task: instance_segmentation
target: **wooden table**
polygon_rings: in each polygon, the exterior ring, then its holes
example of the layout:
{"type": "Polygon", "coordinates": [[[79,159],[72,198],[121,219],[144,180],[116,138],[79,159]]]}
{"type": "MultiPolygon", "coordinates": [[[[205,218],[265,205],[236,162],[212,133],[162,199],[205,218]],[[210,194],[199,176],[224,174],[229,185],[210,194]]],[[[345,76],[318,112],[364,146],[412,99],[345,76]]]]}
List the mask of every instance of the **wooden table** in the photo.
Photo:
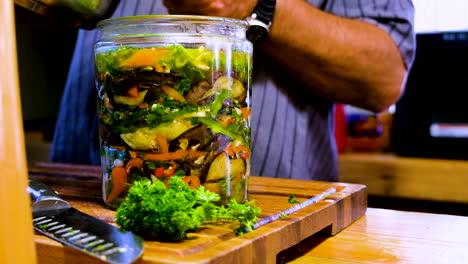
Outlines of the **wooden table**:
{"type": "Polygon", "coordinates": [[[277,263],[304,264],[319,264],[326,263],[330,264],[385,263],[425,264],[436,263],[459,264],[468,263],[468,217],[397,211],[392,210],[368,208],[366,215],[333,237],[312,236],[294,247],[279,254],[277,263]]]}
{"type": "MultiPolygon", "coordinates": [[[[434,214],[406,212],[382,209],[368,208],[364,216],[357,218],[348,218],[354,223],[344,225],[344,229],[333,236],[318,234],[301,238],[298,244],[293,243],[283,247],[290,242],[292,237],[298,236],[314,226],[329,215],[334,215],[329,213],[322,213],[319,221],[315,220],[299,228],[300,232],[293,232],[296,236],[285,236],[269,249],[286,248],[276,256],[276,263],[304,264],[315,263],[347,264],[366,263],[448,263],[452,264],[463,263],[468,263],[468,217],[434,214]]],[[[80,258],[84,254],[69,251],[56,242],[42,236],[36,236],[36,240],[40,263],[86,263],[80,258]],[[55,254],[45,253],[44,248],[55,254]]],[[[76,187],[69,189],[58,177],[54,180],[56,187],[61,189],[61,193],[67,193],[73,197],[77,197],[81,194],[90,197],[81,197],[86,201],[93,201],[93,197],[99,194],[100,184],[96,178],[100,168],[94,167],[83,167],[72,171],[73,177],[77,177],[83,180],[80,188],[86,188],[86,192],[82,191],[76,192],[76,187]]],[[[48,175],[53,175],[51,168],[44,171],[39,169],[35,175],[47,179],[48,175]]],[[[252,256],[248,257],[244,252],[233,259],[241,258],[246,261],[240,263],[254,263],[252,256]]],[[[94,210],[101,212],[103,208],[80,206],[86,213],[93,214],[94,210]]],[[[289,221],[295,222],[303,216],[298,218],[284,219],[274,223],[273,226],[282,225],[289,221]]],[[[96,215],[103,220],[108,219],[112,223],[112,216],[100,213],[96,215]]],[[[290,192],[294,186],[285,186],[286,182],[280,184],[290,192]]],[[[60,173],[66,176],[67,170],[60,169],[60,173]]],[[[140,263],[150,263],[149,259],[143,259],[140,263]]],[[[274,255],[273,258],[265,263],[275,263],[274,255]]],[[[326,202],[316,206],[326,208],[326,202]]],[[[343,200],[343,207],[350,201],[343,200]]],[[[231,263],[225,261],[221,263],[231,263]]]]}
{"type": "MultiPolygon", "coordinates": [[[[170,243],[149,239],[144,242],[145,251],[142,258],[138,263],[165,264],[197,263],[202,264],[272,264],[277,262],[277,253],[290,248],[318,232],[329,235],[334,235],[364,215],[367,208],[366,187],[362,185],[272,178],[252,176],[249,181],[249,200],[254,200],[256,205],[262,209],[260,219],[265,219],[292,207],[287,198],[292,194],[301,202],[333,188],[336,192],[315,203],[283,217],[241,236],[236,236],[234,232],[237,223],[206,224],[203,228],[189,233],[186,240],[176,243],[170,243]]],[[[41,181],[56,191],[74,207],[83,212],[110,224],[115,224],[115,212],[105,208],[102,202],[101,191],[102,193],[101,167],[93,166],[39,162],[29,164],[29,176],[41,181]]],[[[49,238],[36,234],[35,239],[39,263],[103,263],[83,253],[64,246],[49,238]]]]}
{"type": "Polygon", "coordinates": [[[374,153],[346,153],[340,155],[340,182],[362,184],[367,186],[369,195],[374,195],[386,197],[417,199],[432,201],[464,203],[468,203],[468,193],[465,188],[468,183],[468,161],[464,160],[450,160],[406,157],[402,157],[390,154],[374,153]]]}

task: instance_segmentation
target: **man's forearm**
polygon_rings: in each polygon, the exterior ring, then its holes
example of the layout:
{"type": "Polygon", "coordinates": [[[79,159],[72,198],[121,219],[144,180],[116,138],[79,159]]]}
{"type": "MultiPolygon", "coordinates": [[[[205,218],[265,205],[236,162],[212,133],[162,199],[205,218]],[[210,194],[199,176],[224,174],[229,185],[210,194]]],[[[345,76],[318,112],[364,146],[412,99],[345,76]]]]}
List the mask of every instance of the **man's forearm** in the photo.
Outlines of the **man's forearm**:
{"type": "Polygon", "coordinates": [[[406,72],[405,66],[398,49],[394,42],[388,34],[376,26],[365,22],[336,16],[322,11],[301,0],[278,0],[275,15],[271,29],[269,40],[262,44],[259,48],[279,62],[305,84],[319,94],[334,101],[356,105],[363,108],[378,112],[384,110],[399,98],[406,72]]]}

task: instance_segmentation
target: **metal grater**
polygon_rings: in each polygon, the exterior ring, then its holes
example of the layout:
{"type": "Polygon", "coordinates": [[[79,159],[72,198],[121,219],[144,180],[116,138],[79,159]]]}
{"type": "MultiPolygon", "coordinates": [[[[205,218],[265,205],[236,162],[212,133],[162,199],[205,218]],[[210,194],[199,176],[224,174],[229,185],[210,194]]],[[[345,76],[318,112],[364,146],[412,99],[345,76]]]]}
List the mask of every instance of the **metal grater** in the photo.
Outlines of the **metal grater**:
{"type": "Polygon", "coordinates": [[[33,212],[33,225],[35,229],[42,234],[62,243],[63,244],[74,248],[107,262],[119,264],[124,263],[132,263],[142,255],[143,251],[143,240],[131,232],[123,231],[114,226],[79,211],[74,208],[67,202],[63,200],[53,191],[45,185],[36,180],[30,178],[28,190],[34,201],[32,206],[33,212]]]}

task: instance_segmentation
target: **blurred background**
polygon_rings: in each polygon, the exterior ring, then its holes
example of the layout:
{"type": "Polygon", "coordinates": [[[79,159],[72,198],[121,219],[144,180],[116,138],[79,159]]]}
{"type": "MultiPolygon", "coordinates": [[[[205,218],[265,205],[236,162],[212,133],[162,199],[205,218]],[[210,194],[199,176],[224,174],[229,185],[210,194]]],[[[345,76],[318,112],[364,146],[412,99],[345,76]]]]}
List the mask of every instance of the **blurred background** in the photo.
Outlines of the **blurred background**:
{"type": "Polygon", "coordinates": [[[64,87],[72,54],[78,30],[74,28],[56,24],[48,20],[43,16],[15,4],[15,16],[20,90],[28,159],[41,160],[47,160],[61,97],[64,87]]]}

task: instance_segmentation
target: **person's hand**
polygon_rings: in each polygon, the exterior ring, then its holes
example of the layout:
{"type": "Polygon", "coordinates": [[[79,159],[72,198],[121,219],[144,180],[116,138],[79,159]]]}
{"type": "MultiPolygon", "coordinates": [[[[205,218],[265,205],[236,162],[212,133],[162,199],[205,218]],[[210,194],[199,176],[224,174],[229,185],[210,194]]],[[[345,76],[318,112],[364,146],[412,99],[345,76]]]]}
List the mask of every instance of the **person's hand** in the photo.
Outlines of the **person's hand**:
{"type": "Polygon", "coordinates": [[[169,13],[174,14],[184,14],[203,15],[212,16],[227,17],[239,19],[243,19],[252,14],[258,0],[244,0],[240,1],[234,0],[164,0],[164,4],[168,9],[169,13]]]}

